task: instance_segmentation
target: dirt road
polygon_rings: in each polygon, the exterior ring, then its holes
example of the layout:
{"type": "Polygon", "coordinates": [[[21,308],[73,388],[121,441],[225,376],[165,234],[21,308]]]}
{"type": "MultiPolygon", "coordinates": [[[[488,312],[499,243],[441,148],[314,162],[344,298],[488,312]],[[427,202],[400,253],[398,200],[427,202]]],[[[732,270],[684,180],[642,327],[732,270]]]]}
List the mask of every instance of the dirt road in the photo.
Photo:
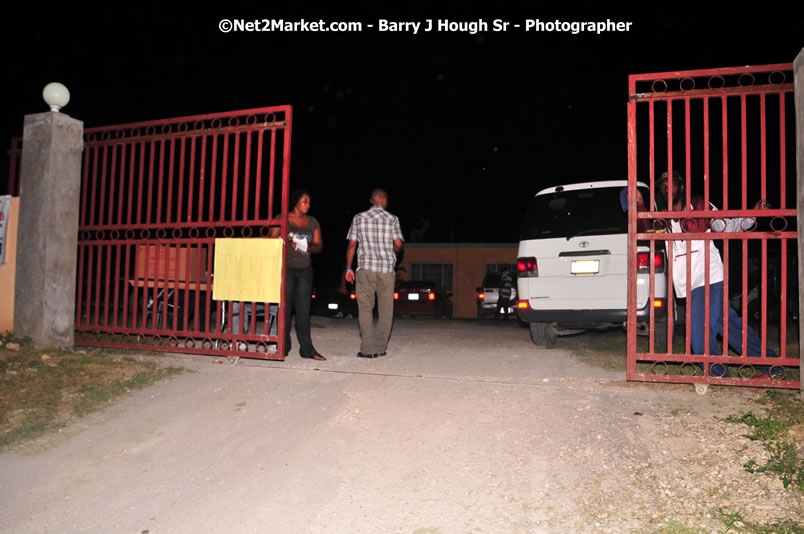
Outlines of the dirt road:
{"type": "Polygon", "coordinates": [[[589,367],[561,350],[539,350],[529,342],[527,330],[510,324],[397,319],[387,357],[372,360],[357,359],[358,337],[356,321],[314,318],[313,340],[329,361],[301,360],[295,350],[284,363],[241,359],[236,365],[210,363],[214,358],[181,356],[173,360],[196,371],[132,395],[108,409],[31,448],[32,453],[0,455],[0,532],[28,533],[53,532],[166,533],[434,533],[655,532],[670,522],[720,533],[724,525],[711,511],[717,507],[756,520],[801,516],[800,496],[774,480],[745,473],[741,466],[749,457],[762,458],[761,446],[742,437],[746,429],[714,418],[754,408],[760,389],[712,388],[706,396],[696,395],[692,386],[625,383],[623,374],[589,367]]]}

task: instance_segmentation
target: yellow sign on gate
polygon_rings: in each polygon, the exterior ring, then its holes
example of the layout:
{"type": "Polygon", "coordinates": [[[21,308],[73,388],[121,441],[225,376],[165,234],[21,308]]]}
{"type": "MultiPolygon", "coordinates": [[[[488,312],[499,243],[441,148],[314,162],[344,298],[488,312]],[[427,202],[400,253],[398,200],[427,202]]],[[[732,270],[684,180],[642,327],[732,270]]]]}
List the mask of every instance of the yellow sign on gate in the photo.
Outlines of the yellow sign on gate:
{"type": "Polygon", "coordinates": [[[279,303],[283,252],[283,239],[220,238],[215,240],[213,300],[218,300],[279,303]]]}

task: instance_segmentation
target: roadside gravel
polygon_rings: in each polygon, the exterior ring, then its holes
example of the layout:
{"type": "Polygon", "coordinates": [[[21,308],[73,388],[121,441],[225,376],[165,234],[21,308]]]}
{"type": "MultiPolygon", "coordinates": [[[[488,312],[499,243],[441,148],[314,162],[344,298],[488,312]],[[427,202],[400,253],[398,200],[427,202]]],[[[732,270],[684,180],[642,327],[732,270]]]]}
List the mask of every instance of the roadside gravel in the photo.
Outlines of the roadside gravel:
{"type": "Polygon", "coordinates": [[[212,364],[213,358],[180,356],[161,359],[196,371],[134,394],[100,414],[76,423],[63,433],[30,447],[30,453],[0,454],[0,498],[5,532],[292,533],[455,533],[662,532],[668,525],[690,529],[664,532],[725,532],[718,509],[756,523],[802,518],[802,495],[769,476],[748,474],[742,467],[751,458],[763,463],[767,454],[759,443],[745,439],[749,427],[722,421],[727,415],[762,411],[756,403],[763,389],[713,387],[702,397],[691,386],[624,382],[623,373],[592,367],[561,350],[539,350],[529,342],[527,330],[513,324],[397,319],[388,356],[371,361],[355,358],[359,344],[356,321],[314,318],[313,338],[327,362],[302,361],[295,352],[283,363],[241,359],[236,365],[212,364]]]}

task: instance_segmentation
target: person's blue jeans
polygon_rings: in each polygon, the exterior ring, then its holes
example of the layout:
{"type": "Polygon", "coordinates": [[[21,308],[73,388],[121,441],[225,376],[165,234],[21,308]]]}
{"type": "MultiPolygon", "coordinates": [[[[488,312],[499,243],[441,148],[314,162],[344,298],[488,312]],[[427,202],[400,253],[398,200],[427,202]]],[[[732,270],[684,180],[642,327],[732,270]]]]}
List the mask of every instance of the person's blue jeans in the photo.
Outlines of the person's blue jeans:
{"type": "MultiPolygon", "coordinates": [[[[751,327],[747,327],[747,350],[743,353],[742,346],[742,332],[743,324],[741,319],[733,308],[728,306],[728,340],[729,346],[739,354],[751,357],[761,357],[761,340],[751,327]]],[[[690,335],[693,354],[704,354],[705,331],[704,326],[705,304],[705,287],[701,286],[693,289],[690,296],[691,304],[691,315],[690,335]]],[[[723,282],[710,284],[709,347],[710,354],[718,353],[717,334],[723,335],[723,282]]],[[[729,376],[729,368],[719,364],[712,364],[710,371],[714,376],[725,377],[729,376]]],[[[767,357],[779,357],[775,351],[768,346],[767,351],[767,357]]],[[[761,372],[768,373],[770,366],[756,366],[761,372]]]]}
{"type": "Polygon", "coordinates": [[[296,315],[295,326],[296,335],[300,345],[299,352],[301,357],[310,358],[317,354],[311,339],[310,324],[310,314],[313,284],[313,270],[312,266],[300,269],[287,268],[285,286],[286,309],[285,326],[285,355],[287,355],[291,347],[290,336],[291,319],[295,310],[296,315]]]}

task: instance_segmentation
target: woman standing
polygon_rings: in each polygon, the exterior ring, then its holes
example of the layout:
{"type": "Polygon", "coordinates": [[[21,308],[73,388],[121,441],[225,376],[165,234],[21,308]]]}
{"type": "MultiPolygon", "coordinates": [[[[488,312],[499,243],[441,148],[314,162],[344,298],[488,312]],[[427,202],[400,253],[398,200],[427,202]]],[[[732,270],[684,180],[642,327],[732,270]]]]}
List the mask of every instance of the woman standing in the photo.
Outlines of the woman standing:
{"type": "Polygon", "coordinates": [[[316,219],[308,214],[312,202],[309,193],[304,190],[298,190],[291,193],[290,204],[293,208],[288,217],[288,234],[285,239],[288,244],[285,290],[286,303],[285,334],[285,356],[290,350],[290,325],[293,312],[296,311],[296,333],[300,346],[299,351],[302,358],[326,360],[313,346],[310,329],[310,312],[313,284],[313,272],[310,254],[322,252],[323,246],[320,225],[316,219]]]}

